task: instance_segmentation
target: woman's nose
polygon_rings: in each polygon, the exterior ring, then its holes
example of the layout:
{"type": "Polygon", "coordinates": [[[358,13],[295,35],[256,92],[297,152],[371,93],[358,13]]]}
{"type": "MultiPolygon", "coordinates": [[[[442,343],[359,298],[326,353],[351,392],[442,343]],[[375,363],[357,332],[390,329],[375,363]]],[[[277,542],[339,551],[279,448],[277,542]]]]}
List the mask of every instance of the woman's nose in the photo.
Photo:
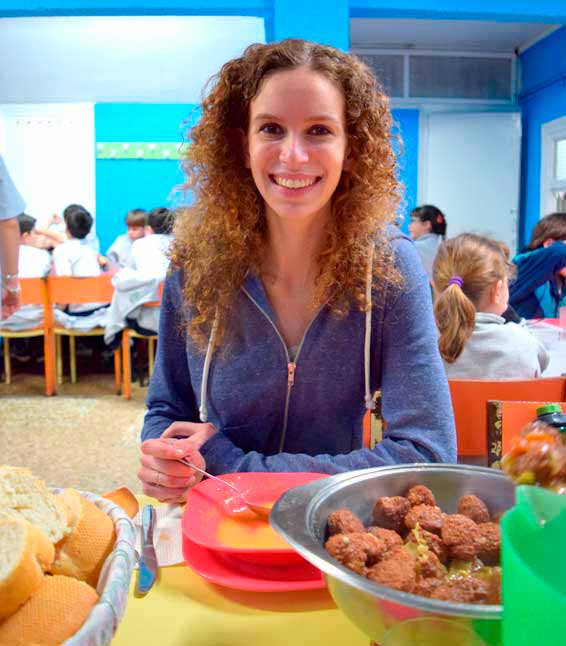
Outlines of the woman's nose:
{"type": "Polygon", "coordinates": [[[289,135],[283,142],[280,154],[280,161],[289,165],[306,163],[308,160],[308,153],[306,143],[298,136],[289,135]]]}

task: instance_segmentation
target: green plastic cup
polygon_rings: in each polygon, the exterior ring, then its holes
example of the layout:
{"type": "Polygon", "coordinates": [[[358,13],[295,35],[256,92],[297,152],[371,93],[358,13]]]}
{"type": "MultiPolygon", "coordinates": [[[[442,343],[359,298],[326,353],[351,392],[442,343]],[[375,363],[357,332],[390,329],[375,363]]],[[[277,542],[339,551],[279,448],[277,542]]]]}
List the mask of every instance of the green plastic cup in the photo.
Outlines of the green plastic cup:
{"type": "Polygon", "coordinates": [[[547,646],[564,646],[566,631],[566,497],[541,488],[522,486],[517,488],[517,505],[503,515],[501,522],[502,546],[503,646],[532,646],[536,644],[547,646]]]}
{"type": "Polygon", "coordinates": [[[458,621],[433,617],[421,617],[396,624],[386,632],[379,646],[484,646],[485,642],[470,628],[464,623],[458,621]]]}

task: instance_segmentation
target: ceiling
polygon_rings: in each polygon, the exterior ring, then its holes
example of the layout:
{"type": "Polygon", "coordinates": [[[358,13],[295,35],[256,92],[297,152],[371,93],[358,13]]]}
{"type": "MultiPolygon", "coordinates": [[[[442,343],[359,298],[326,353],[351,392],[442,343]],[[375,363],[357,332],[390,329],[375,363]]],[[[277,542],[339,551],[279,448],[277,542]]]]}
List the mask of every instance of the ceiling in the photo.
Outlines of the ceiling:
{"type": "Polygon", "coordinates": [[[353,18],[350,22],[350,48],[355,49],[359,48],[412,49],[513,53],[517,50],[521,51],[561,25],[534,23],[508,23],[488,21],[420,20],[414,19],[373,19],[353,18]]]}

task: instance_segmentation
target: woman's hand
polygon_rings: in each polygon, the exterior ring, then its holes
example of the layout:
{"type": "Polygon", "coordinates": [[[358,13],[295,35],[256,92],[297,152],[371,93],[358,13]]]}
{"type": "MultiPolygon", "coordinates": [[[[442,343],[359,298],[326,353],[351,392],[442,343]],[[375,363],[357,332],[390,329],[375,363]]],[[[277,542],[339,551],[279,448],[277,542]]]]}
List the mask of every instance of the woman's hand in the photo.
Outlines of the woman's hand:
{"type": "Polygon", "coordinates": [[[143,493],[164,502],[184,502],[189,489],[199,482],[202,475],[180,462],[180,458],[185,458],[196,466],[205,469],[206,463],[199,450],[206,440],[218,431],[212,424],[181,422],[176,422],[169,426],[159,439],[146,440],[141,446],[141,467],[138,472],[138,476],[142,483],[143,493]],[[176,439],[180,437],[187,439],[176,439]]]}

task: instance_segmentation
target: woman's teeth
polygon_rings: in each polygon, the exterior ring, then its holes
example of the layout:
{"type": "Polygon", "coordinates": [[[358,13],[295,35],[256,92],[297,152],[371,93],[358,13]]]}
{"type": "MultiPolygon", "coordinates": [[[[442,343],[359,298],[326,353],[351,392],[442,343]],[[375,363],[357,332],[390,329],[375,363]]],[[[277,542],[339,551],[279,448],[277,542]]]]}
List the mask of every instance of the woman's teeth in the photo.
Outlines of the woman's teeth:
{"type": "Polygon", "coordinates": [[[317,178],[305,179],[289,179],[281,177],[274,176],[275,183],[286,188],[293,189],[297,189],[304,188],[310,186],[314,184],[317,178]]]}

